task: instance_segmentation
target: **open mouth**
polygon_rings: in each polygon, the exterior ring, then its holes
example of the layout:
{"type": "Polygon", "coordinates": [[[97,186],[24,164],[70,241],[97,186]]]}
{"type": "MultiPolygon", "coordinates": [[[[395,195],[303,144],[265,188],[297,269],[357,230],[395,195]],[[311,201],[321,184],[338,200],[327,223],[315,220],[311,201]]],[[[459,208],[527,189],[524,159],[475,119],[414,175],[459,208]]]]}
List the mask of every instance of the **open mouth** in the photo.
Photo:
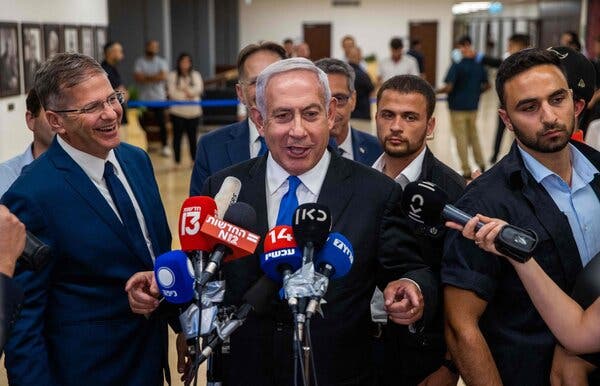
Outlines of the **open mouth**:
{"type": "Polygon", "coordinates": [[[310,150],[310,148],[309,147],[289,146],[287,148],[287,152],[291,157],[298,158],[306,156],[310,150]]]}
{"type": "Polygon", "coordinates": [[[113,125],[97,128],[93,129],[96,131],[103,133],[110,133],[116,130],[116,124],[113,124],[113,125]]]}

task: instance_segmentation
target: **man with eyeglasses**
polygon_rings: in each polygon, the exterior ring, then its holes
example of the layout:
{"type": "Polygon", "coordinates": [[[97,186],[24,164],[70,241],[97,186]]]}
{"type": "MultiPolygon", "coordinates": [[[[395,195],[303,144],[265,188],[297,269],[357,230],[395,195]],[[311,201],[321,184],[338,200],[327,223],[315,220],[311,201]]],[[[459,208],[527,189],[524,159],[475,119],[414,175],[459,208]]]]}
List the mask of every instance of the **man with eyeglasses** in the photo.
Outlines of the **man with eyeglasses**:
{"type": "Polygon", "coordinates": [[[354,84],[355,80],[355,73],[353,68],[347,63],[337,59],[330,58],[327,58],[316,61],[315,65],[327,74],[332,95],[337,101],[336,113],[334,125],[330,132],[330,137],[334,139],[337,146],[338,153],[343,157],[359,162],[368,166],[372,165],[382,152],[381,146],[375,136],[360,131],[351,127],[350,122],[351,113],[355,108],[357,95],[354,84]]]}
{"type": "MultiPolygon", "coordinates": [[[[247,118],[242,121],[223,127],[201,137],[197,148],[196,157],[190,184],[190,196],[200,195],[205,180],[214,173],[233,165],[264,154],[267,150],[264,140],[259,134],[255,123],[251,118],[247,118]]],[[[263,42],[248,45],[239,52],[237,60],[237,67],[239,75],[239,80],[236,89],[238,98],[245,106],[248,113],[256,103],[255,98],[256,80],[260,72],[270,64],[286,58],[286,50],[281,46],[273,42],[263,42]]]]}
{"type": "Polygon", "coordinates": [[[153,259],[171,248],[171,237],[149,157],[143,150],[120,142],[119,135],[123,96],[112,88],[105,72],[97,62],[85,55],[71,53],[56,55],[44,63],[36,75],[35,87],[49,124],[57,135],[46,153],[27,168],[2,198],[4,204],[42,241],[51,248],[51,262],[39,272],[22,272],[14,277],[25,293],[21,317],[15,324],[5,348],[8,377],[11,385],[163,385],[163,371],[167,365],[167,329],[164,321],[149,319],[131,313],[125,291],[126,282],[135,272],[153,270],[153,259]]]}

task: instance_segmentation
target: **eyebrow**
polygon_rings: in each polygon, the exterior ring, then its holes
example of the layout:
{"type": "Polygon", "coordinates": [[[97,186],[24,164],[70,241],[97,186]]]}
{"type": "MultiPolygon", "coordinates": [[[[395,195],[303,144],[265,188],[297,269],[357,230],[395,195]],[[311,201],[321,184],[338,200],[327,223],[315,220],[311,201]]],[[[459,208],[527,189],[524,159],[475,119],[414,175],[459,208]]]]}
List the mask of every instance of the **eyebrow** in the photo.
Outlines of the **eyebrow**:
{"type": "MultiPolygon", "coordinates": [[[[536,102],[539,100],[536,98],[526,98],[528,99],[521,100],[516,104],[515,108],[517,108],[525,104],[532,103],[532,102],[536,102]]],[[[547,97],[551,98],[561,94],[568,93],[567,89],[562,88],[555,91],[547,97]]]]}

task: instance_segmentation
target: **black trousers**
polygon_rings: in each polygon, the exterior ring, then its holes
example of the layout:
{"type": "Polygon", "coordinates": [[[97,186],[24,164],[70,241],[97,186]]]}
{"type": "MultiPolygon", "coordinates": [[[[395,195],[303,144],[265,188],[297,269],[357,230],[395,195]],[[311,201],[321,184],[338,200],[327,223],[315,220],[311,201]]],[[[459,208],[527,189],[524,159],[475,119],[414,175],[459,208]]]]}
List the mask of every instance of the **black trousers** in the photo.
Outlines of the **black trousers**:
{"type": "Polygon", "coordinates": [[[184,118],[171,114],[171,121],[173,125],[173,145],[174,155],[176,163],[180,163],[181,159],[181,143],[184,132],[186,134],[188,139],[191,159],[195,160],[196,151],[197,135],[198,126],[200,122],[200,117],[192,118],[184,118]]]}
{"type": "Polygon", "coordinates": [[[163,147],[168,145],[167,144],[167,131],[165,121],[165,108],[149,107],[148,110],[153,112],[157,123],[159,126],[159,131],[161,143],[163,147]]]}

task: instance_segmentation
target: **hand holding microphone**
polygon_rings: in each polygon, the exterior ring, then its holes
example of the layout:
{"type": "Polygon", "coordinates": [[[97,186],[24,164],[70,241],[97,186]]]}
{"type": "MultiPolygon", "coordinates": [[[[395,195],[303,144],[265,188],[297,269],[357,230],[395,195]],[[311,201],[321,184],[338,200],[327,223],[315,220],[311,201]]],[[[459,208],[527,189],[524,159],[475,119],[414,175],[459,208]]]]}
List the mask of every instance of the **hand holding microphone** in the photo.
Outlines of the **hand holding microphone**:
{"type": "Polygon", "coordinates": [[[4,206],[0,204],[0,272],[12,278],[14,272],[17,259],[21,254],[25,246],[26,240],[26,235],[25,226],[4,206]]]}

